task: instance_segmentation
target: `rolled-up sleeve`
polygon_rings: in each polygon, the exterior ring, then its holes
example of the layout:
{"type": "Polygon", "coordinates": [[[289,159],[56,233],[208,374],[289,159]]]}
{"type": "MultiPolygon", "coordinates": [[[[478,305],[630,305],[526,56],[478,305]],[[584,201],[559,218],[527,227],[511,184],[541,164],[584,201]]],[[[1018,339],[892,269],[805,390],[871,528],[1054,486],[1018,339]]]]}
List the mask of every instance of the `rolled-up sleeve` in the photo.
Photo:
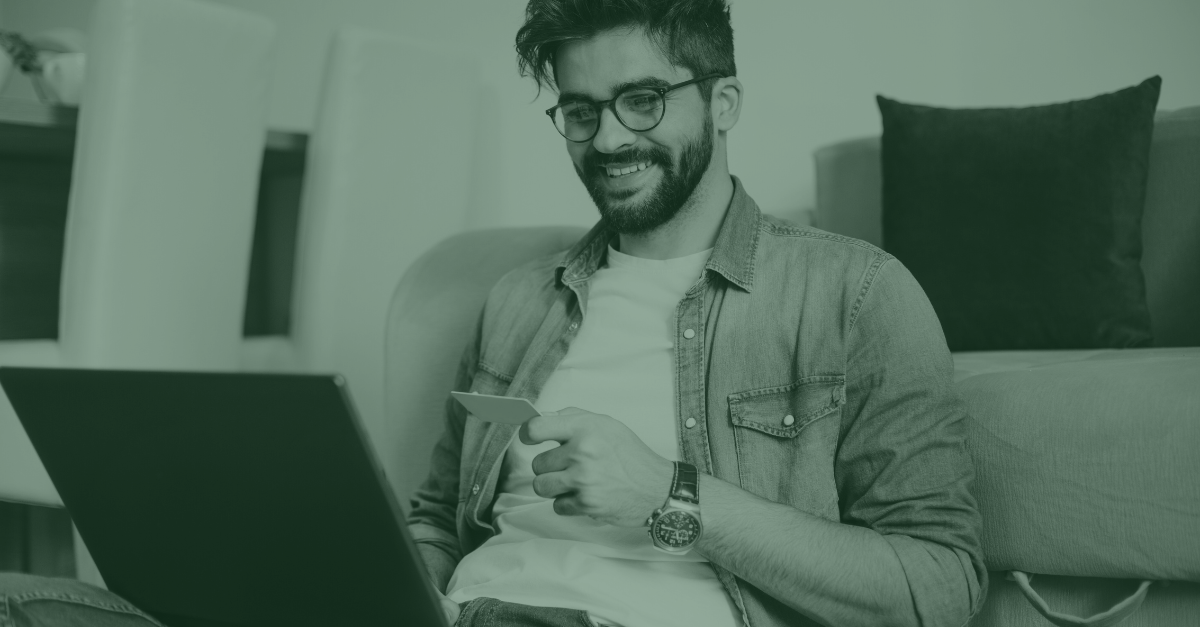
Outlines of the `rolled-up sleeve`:
{"type": "Polygon", "coordinates": [[[964,444],[966,410],[953,385],[953,365],[938,319],[918,282],[898,260],[884,256],[873,277],[869,277],[850,322],[844,420],[835,468],[843,523],[873,528],[889,542],[903,567],[919,625],[963,625],[978,612],[987,594],[987,574],[979,539],[981,520],[971,489],[975,471],[964,444]]]}

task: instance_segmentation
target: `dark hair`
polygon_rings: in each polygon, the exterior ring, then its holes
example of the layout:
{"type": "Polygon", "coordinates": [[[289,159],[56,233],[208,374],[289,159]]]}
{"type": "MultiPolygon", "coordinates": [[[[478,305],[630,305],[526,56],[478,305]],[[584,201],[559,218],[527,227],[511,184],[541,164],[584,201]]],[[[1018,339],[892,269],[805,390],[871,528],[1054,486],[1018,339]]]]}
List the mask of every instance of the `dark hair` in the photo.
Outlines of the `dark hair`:
{"type": "MultiPolygon", "coordinates": [[[[524,25],[517,31],[515,48],[518,54],[518,69],[521,76],[531,76],[537,81],[539,95],[543,84],[557,90],[556,57],[559,48],[564,42],[587,39],[607,30],[628,27],[641,27],[653,44],[672,65],[690,70],[694,78],[709,73],[719,73],[723,76],[735,76],[733,34],[726,0],[529,0],[524,25]]],[[[712,97],[713,78],[697,84],[705,102],[712,97]]]]}

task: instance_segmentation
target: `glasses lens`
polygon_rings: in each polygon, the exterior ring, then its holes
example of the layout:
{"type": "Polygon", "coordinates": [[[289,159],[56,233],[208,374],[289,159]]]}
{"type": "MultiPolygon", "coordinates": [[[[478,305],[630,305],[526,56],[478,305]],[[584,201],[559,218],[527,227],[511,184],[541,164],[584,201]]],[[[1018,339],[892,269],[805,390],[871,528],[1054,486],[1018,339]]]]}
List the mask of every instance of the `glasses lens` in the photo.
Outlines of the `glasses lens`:
{"type": "Polygon", "coordinates": [[[557,110],[554,117],[555,124],[559,132],[569,140],[578,141],[585,141],[593,135],[600,117],[595,107],[587,103],[566,103],[557,110]]]}
{"type": "Polygon", "coordinates": [[[662,98],[657,92],[646,90],[636,90],[622,94],[617,101],[616,106],[619,117],[631,130],[640,131],[648,130],[658,124],[663,117],[664,105],[662,98]]]}

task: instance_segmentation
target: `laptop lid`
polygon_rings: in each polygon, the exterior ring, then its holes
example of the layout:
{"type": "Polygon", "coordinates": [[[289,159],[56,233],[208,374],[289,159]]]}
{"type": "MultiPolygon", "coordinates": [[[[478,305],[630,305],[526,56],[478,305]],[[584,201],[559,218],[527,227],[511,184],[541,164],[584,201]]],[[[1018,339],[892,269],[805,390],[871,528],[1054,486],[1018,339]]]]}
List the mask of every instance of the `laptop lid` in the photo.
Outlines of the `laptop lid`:
{"type": "Polygon", "coordinates": [[[352,406],[344,379],[329,375],[129,371],[0,367],[0,382],[110,590],[173,627],[308,625],[425,625],[446,627],[445,618],[397,503],[352,406]]]}

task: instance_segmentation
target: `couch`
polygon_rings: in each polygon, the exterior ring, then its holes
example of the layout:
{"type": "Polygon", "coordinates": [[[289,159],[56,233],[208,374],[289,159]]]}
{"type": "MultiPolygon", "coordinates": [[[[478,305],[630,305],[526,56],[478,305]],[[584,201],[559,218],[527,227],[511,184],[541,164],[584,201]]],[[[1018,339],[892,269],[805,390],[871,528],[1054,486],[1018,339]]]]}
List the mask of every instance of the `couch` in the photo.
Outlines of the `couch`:
{"type": "MultiPolygon", "coordinates": [[[[982,543],[991,576],[988,600],[972,626],[1096,625],[1119,624],[1123,627],[1200,625],[1200,381],[1200,106],[1156,114],[1143,219],[1143,266],[1155,348],[1108,350],[955,352],[956,383],[970,410],[967,444],[977,470],[975,491],[983,519],[982,543]]],[[[817,190],[816,227],[882,245],[880,140],[879,136],[840,141],[815,152],[817,190]]]]}
{"type": "MultiPolygon", "coordinates": [[[[1156,129],[1146,223],[1145,267],[1158,347],[1138,350],[954,354],[958,385],[971,411],[969,446],[977,470],[976,491],[984,521],[983,543],[990,570],[990,593],[973,626],[1048,625],[1047,614],[1059,625],[1120,625],[1128,627],[1200,624],[1200,538],[1163,538],[1156,520],[1189,521],[1200,532],[1200,464],[1194,450],[1200,442],[1200,302],[1200,110],[1162,116],[1156,129]],[[1138,485],[1144,480],[1146,488],[1135,503],[1126,491],[1111,490],[1108,484],[1138,485]]],[[[483,230],[456,235],[436,244],[402,276],[387,312],[385,432],[372,434],[392,485],[407,511],[407,498],[425,476],[462,347],[492,285],[509,270],[527,260],[567,248],[586,231],[575,226],[483,230]]],[[[879,141],[870,138],[840,143],[817,152],[819,227],[879,244],[879,141]]]]}

